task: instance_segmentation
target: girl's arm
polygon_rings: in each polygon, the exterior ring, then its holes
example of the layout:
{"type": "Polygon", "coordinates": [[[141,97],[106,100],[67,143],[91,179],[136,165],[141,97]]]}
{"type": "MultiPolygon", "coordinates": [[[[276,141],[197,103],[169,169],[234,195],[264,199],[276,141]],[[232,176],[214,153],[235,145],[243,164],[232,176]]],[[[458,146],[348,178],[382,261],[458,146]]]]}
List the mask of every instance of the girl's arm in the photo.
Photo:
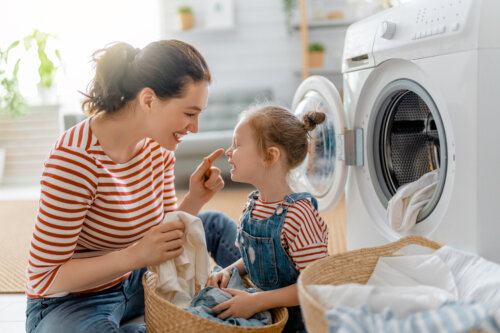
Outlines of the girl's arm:
{"type": "Polygon", "coordinates": [[[232,267],[236,268],[240,276],[247,274],[246,270],[244,266],[243,259],[241,258],[235,262],[231,265],[225,268],[225,269],[230,271],[232,267]]]}
{"type": "Polygon", "coordinates": [[[246,271],[242,260],[241,258],[235,262],[221,271],[208,277],[207,286],[211,286],[219,288],[225,288],[230,280],[231,274],[231,270],[233,267],[236,268],[240,276],[245,275],[246,271]]]}
{"type": "Polygon", "coordinates": [[[260,292],[255,294],[255,300],[257,304],[258,312],[278,307],[286,306],[287,307],[295,306],[299,305],[297,283],[289,286],[273,290],[260,292]]]}
{"type": "Polygon", "coordinates": [[[248,319],[256,313],[262,311],[283,306],[294,306],[299,305],[297,286],[298,285],[294,284],[289,286],[275,290],[258,292],[259,293],[249,293],[243,290],[229,289],[223,289],[231,294],[234,297],[212,308],[212,313],[221,313],[216,317],[220,319],[225,319],[229,317],[248,319]]]}

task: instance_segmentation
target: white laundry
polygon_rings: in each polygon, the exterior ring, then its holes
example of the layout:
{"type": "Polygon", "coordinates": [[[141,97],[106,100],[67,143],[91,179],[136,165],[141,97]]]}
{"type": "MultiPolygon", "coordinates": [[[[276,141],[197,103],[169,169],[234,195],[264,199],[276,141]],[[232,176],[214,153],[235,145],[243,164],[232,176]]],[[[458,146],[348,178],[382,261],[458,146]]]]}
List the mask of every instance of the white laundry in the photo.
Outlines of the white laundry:
{"type": "Polygon", "coordinates": [[[444,303],[453,299],[452,295],[441,289],[430,286],[415,286],[411,287],[391,286],[379,286],[356,284],[346,284],[337,286],[329,285],[312,285],[306,286],[307,291],[327,310],[339,307],[359,308],[366,305],[374,313],[382,313],[390,309],[396,318],[403,318],[413,313],[437,308],[444,303]]]}
{"type": "Polygon", "coordinates": [[[457,286],[458,296],[461,301],[469,302],[473,301],[486,303],[497,309],[500,309],[500,265],[496,263],[489,261],[475,254],[459,250],[449,246],[444,246],[435,251],[435,255],[442,259],[450,268],[457,286]]]}
{"type": "Polygon", "coordinates": [[[440,258],[434,254],[428,254],[426,255],[416,255],[385,257],[380,257],[369,280],[367,281],[367,285],[384,286],[398,286],[402,287],[429,286],[441,289],[450,295],[450,300],[457,300],[458,296],[458,290],[451,270],[447,264],[440,258]]]}
{"type": "Polygon", "coordinates": [[[168,260],[161,264],[148,267],[150,271],[158,274],[157,292],[167,300],[180,307],[184,308],[188,307],[191,300],[195,295],[197,285],[203,289],[210,272],[210,267],[209,256],[207,250],[204,229],[201,220],[197,217],[181,211],[167,213],[162,223],[179,220],[183,222],[185,226],[184,236],[183,253],[179,256],[173,259],[168,260]]]}
{"type": "Polygon", "coordinates": [[[386,211],[389,224],[395,231],[402,233],[407,231],[415,225],[417,218],[419,212],[431,198],[437,185],[438,179],[438,169],[421,176],[417,181],[403,185],[399,188],[394,196],[388,201],[387,211],[386,211]]]}
{"type": "Polygon", "coordinates": [[[408,256],[380,258],[369,281],[365,285],[359,284],[348,284],[336,286],[328,285],[312,285],[305,288],[327,309],[342,306],[357,308],[366,305],[374,313],[380,313],[387,310],[391,310],[396,318],[402,318],[416,312],[437,308],[446,302],[457,300],[458,294],[451,271],[445,263],[438,257],[434,255],[420,255],[416,256],[408,256]]]}

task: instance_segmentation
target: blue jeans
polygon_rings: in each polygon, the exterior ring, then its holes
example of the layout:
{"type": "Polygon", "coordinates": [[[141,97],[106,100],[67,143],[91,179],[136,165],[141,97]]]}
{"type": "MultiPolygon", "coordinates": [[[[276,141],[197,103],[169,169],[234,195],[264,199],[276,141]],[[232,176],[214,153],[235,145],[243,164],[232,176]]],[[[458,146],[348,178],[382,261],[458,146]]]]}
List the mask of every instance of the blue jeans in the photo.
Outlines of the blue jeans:
{"type": "Polygon", "coordinates": [[[26,332],[51,332],[55,333],[82,332],[146,332],[145,324],[131,324],[120,327],[120,322],[136,317],[144,313],[144,292],[141,281],[146,268],[134,270],[129,277],[115,286],[99,292],[83,294],[72,294],[62,297],[53,297],[28,299],[26,314],[26,332]]]}
{"type": "Polygon", "coordinates": [[[199,214],[200,219],[202,220],[205,231],[207,245],[207,249],[211,256],[218,265],[224,268],[241,258],[239,249],[235,247],[235,242],[237,234],[237,224],[232,219],[220,212],[216,211],[206,211],[199,214]]]}
{"type": "MultiPolygon", "coordinates": [[[[142,276],[147,269],[143,268],[133,271],[131,275],[119,284],[99,292],[83,294],[72,294],[62,297],[53,297],[28,299],[26,314],[26,332],[50,333],[83,332],[121,332],[125,333],[134,332],[146,332],[145,324],[128,324],[120,327],[120,323],[144,314],[144,292],[142,284],[142,276]]],[[[234,246],[237,229],[235,222],[223,214],[215,211],[210,211],[199,214],[204,226],[208,251],[219,266],[226,267],[240,258],[239,250],[234,246]]]]}

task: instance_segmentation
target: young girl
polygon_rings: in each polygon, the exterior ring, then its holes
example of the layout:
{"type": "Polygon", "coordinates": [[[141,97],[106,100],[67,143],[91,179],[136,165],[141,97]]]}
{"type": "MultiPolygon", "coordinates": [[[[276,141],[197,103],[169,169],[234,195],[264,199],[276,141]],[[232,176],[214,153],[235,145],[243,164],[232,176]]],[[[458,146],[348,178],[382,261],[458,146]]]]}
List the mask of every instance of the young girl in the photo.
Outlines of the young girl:
{"type": "Polygon", "coordinates": [[[296,283],[300,272],[311,262],[327,256],[327,243],[328,233],[326,225],[317,212],[317,201],[308,193],[293,193],[286,179],[290,170],[300,165],[307,155],[308,147],[308,133],[325,120],[325,114],[320,112],[308,112],[300,120],[284,108],[277,106],[253,107],[243,112],[234,133],[232,146],[225,152],[232,167],[231,176],[233,181],[252,184],[258,190],[251,193],[245,208],[240,218],[236,243],[243,257],[208,279],[208,285],[225,288],[229,280],[231,268],[235,267],[241,275],[248,274],[252,282],[264,292],[252,294],[237,290],[224,289],[233,295],[232,299],[218,305],[211,310],[222,319],[229,317],[240,317],[247,318],[260,311],[282,306],[289,307],[289,319],[284,331],[305,331],[300,312],[296,283]]]}

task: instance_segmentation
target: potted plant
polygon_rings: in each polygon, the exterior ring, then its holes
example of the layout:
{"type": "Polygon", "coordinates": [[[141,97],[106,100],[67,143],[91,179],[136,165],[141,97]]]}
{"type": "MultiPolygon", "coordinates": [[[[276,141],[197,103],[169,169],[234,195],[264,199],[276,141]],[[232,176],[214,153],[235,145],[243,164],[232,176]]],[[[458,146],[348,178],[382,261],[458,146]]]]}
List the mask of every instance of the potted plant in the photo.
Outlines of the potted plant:
{"type": "MultiPolygon", "coordinates": [[[[15,59],[8,58],[11,52],[18,48],[22,40],[16,40],[4,51],[0,49],[0,114],[7,114],[14,118],[27,113],[28,109],[28,105],[26,100],[19,90],[18,73],[22,57],[18,57],[15,59]]],[[[22,38],[25,50],[28,51],[35,45],[38,58],[40,62],[38,67],[39,87],[42,89],[48,89],[53,87],[54,79],[56,72],[60,65],[60,52],[55,48],[54,55],[49,57],[46,51],[47,41],[51,38],[55,38],[55,36],[35,29],[32,34],[22,38]]]]}
{"type": "Polygon", "coordinates": [[[309,67],[312,68],[320,68],[323,66],[324,56],[324,52],[325,48],[324,48],[323,44],[316,42],[315,43],[311,43],[309,46],[309,67]]]}
{"type": "Polygon", "coordinates": [[[194,16],[191,7],[187,5],[183,5],[185,6],[179,6],[177,10],[180,28],[182,30],[187,30],[192,28],[194,24],[194,16]]]}
{"type": "Polygon", "coordinates": [[[58,49],[53,49],[53,55],[50,59],[46,50],[47,41],[52,38],[56,38],[54,35],[39,31],[40,30],[35,30],[33,34],[27,36],[23,39],[26,50],[29,50],[35,43],[38,57],[40,63],[38,68],[38,72],[40,80],[38,84],[38,91],[41,102],[46,104],[51,103],[55,100],[55,90],[54,79],[57,71],[61,63],[61,57],[58,49]]]}
{"type": "MultiPolygon", "coordinates": [[[[13,42],[4,50],[0,49],[0,116],[5,115],[2,121],[12,124],[12,126],[23,126],[8,120],[18,118],[23,115],[27,114],[29,109],[27,101],[20,91],[19,87],[18,72],[24,56],[30,50],[34,47],[40,64],[38,65],[39,91],[53,87],[55,74],[60,65],[60,56],[59,51],[55,48],[53,55],[46,50],[47,41],[55,36],[36,30],[35,29],[33,33],[13,42]],[[24,46],[24,53],[21,47],[21,41],[24,46]]],[[[0,183],[2,182],[5,160],[9,155],[5,148],[0,146],[0,183]]]]}

